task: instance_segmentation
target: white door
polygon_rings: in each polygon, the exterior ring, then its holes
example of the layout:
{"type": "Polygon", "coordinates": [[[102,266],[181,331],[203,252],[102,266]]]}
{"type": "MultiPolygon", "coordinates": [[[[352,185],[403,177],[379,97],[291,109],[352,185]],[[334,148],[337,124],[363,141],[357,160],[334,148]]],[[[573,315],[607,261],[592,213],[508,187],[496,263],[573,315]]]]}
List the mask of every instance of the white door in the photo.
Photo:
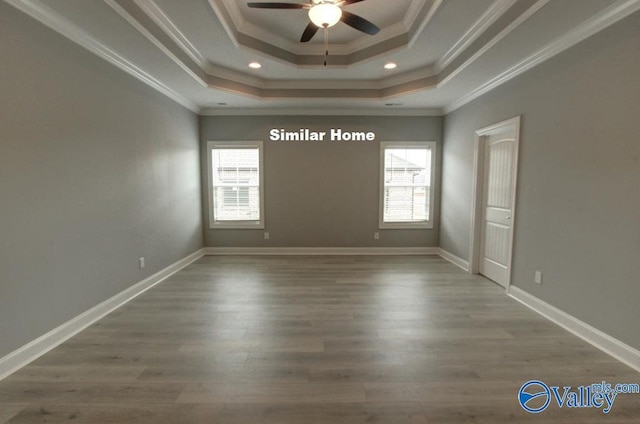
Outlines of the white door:
{"type": "Polygon", "coordinates": [[[494,127],[483,136],[484,152],[482,210],[480,243],[479,273],[485,276],[505,287],[509,284],[512,244],[513,220],[517,163],[517,134],[518,126],[510,122],[502,126],[494,127]]]}

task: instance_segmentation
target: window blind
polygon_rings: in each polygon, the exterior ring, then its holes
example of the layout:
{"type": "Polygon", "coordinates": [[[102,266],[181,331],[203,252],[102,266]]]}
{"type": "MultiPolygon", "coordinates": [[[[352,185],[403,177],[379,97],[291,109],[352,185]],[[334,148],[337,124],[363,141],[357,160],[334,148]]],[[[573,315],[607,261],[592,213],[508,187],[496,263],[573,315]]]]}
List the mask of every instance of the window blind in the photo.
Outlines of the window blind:
{"type": "Polygon", "coordinates": [[[212,156],[212,182],[214,215],[215,221],[260,221],[260,160],[258,148],[213,148],[211,152],[212,156]]]}
{"type": "Polygon", "coordinates": [[[384,153],[384,170],[383,205],[383,222],[420,222],[429,220],[431,184],[431,157],[432,153],[430,148],[385,148],[384,153]]]}

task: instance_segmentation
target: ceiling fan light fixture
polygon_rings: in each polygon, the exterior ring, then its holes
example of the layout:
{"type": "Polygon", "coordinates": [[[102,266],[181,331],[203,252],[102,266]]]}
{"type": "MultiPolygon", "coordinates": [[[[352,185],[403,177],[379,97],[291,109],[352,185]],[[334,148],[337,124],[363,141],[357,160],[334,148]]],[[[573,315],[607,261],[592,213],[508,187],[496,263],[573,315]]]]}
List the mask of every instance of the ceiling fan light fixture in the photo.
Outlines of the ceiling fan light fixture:
{"type": "Polygon", "coordinates": [[[397,64],[394,62],[389,62],[384,65],[384,67],[385,69],[390,70],[397,68],[397,64]]]}
{"type": "Polygon", "coordinates": [[[315,4],[308,12],[310,20],[317,26],[321,28],[326,28],[331,27],[338,23],[342,16],[342,11],[340,7],[333,3],[321,3],[319,4],[315,4]]]}

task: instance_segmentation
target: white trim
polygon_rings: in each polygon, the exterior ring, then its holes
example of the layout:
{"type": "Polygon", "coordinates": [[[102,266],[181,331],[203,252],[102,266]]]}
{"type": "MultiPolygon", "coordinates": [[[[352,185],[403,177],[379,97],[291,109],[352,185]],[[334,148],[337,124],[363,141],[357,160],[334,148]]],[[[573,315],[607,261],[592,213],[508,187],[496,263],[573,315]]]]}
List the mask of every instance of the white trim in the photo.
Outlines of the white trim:
{"type": "Polygon", "coordinates": [[[430,109],[402,109],[398,108],[380,109],[368,109],[364,108],[352,109],[338,109],[334,108],[320,109],[294,108],[277,108],[273,107],[267,108],[216,108],[206,107],[199,110],[199,115],[204,116],[277,116],[285,115],[292,116],[443,116],[443,110],[434,108],[430,109]]]}
{"type": "MultiPolygon", "coordinates": [[[[273,47],[284,50],[295,55],[308,55],[311,49],[315,49],[319,54],[323,52],[322,45],[305,46],[277,34],[270,30],[245,20],[236,2],[219,0],[208,0],[209,5],[236,46],[241,46],[245,49],[253,50],[251,46],[245,45],[238,40],[240,34],[264,42],[273,47]]],[[[380,45],[398,36],[406,34],[408,39],[412,40],[416,38],[433,16],[443,0],[436,0],[429,4],[426,0],[414,0],[402,20],[382,29],[375,37],[360,37],[348,43],[331,45],[332,54],[344,56],[350,55],[362,50],[380,45]],[[412,34],[408,33],[427,6],[425,17],[417,26],[417,30],[412,34]]],[[[412,41],[407,44],[402,48],[411,47],[412,41]]],[[[268,54],[268,52],[260,50],[262,54],[268,54]]]]}
{"type": "Polygon", "coordinates": [[[203,256],[205,250],[199,250],[176,262],[84,312],[20,348],[0,359],[0,381],[67,340],[113,311],[164,280],[203,256]]]}
{"type": "Polygon", "coordinates": [[[489,42],[485,44],[472,55],[450,73],[440,80],[438,84],[438,87],[445,85],[457,75],[477,60],[492,48],[500,41],[505,38],[527,20],[546,5],[550,0],[539,0],[530,7],[502,30],[494,37],[489,42]]]}
{"type": "Polygon", "coordinates": [[[206,68],[207,62],[204,57],[164,12],[160,6],[152,0],[134,0],[134,2],[158,27],[162,29],[165,34],[170,37],[175,44],[196,63],[202,68],[206,68]]]}
{"type": "MultiPolygon", "coordinates": [[[[409,40],[405,47],[406,48],[410,48],[413,46],[434,16],[445,0],[434,0],[429,9],[425,17],[415,29],[413,33],[409,33],[409,40]]],[[[414,26],[418,16],[419,16],[426,4],[422,4],[416,12],[412,11],[410,7],[403,21],[408,31],[414,26]]]]}
{"type": "MultiPolygon", "coordinates": [[[[561,37],[530,55],[515,65],[465,95],[444,108],[444,112],[448,114],[525,72],[542,63],[613,24],[640,9],[640,0],[620,0],[574,28],[561,37]]],[[[447,81],[443,81],[438,84],[443,84],[447,81]]]]}
{"type": "Polygon", "coordinates": [[[60,34],[122,70],[181,105],[192,111],[197,113],[199,108],[196,104],[176,92],[157,79],[94,38],[81,28],[43,4],[36,0],[4,0],[8,3],[60,34]]]}
{"type": "Polygon", "coordinates": [[[439,255],[439,248],[435,247],[204,247],[204,255],[255,255],[259,256],[272,255],[285,255],[289,256],[302,255],[439,255]]]}
{"type": "MultiPolygon", "coordinates": [[[[93,37],[85,30],[49,7],[41,0],[5,0],[6,2],[141,81],[181,105],[196,113],[226,115],[247,114],[243,112],[218,112],[214,109],[202,107],[170,87],[93,37]]],[[[429,109],[436,112],[426,112],[426,116],[448,114],[556,55],[640,9],[640,0],[617,0],[617,1],[505,71],[449,104],[443,110],[429,109]]],[[[162,10],[151,0],[148,4],[140,0],[135,0],[146,15],[153,19],[156,25],[175,42],[178,48],[195,61],[199,68],[211,78],[219,77],[249,86],[240,93],[251,96],[246,90],[250,88],[259,89],[273,83],[247,74],[215,67],[203,61],[198,52],[179,31],[172,30],[170,21],[163,18],[162,10]]],[[[441,71],[444,61],[449,61],[472,43],[503,10],[512,0],[496,0],[483,15],[443,58],[436,68],[430,67],[401,76],[387,77],[375,82],[382,89],[397,81],[422,72],[428,75],[441,71]]],[[[437,83],[439,88],[494,46],[499,41],[543,7],[549,0],[539,0],[451,73],[445,76],[437,83]]],[[[131,24],[149,38],[169,57],[201,84],[206,83],[195,69],[190,68],[138,24],[133,23],[131,18],[123,15],[131,24]]],[[[348,111],[348,115],[387,115],[386,111],[374,112],[348,111]]],[[[425,21],[426,23],[441,1],[437,0],[432,5],[425,21]]],[[[406,112],[415,115],[425,115],[422,110],[406,112]]],[[[313,115],[312,110],[294,114],[313,115]]],[[[394,111],[388,115],[406,115],[405,111],[398,113],[394,111]]],[[[215,12],[215,0],[208,0],[215,12]]],[[[114,6],[114,0],[105,0],[108,5],[114,6]]],[[[221,23],[228,30],[225,20],[221,18],[221,23]]],[[[225,83],[217,87],[225,90],[225,83]]],[[[231,39],[238,45],[232,32],[231,39]]],[[[334,86],[330,85],[320,89],[329,89],[334,86]]],[[[264,99],[269,96],[259,96],[264,99]]]]}
{"type": "Polygon", "coordinates": [[[223,4],[219,4],[220,0],[207,0],[207,2],[223,27],[234,47],[239,48],[240,46],[237,39],[236,34],[239,23],[237,22],[233,22],[229,23],[227,19],[225,19],[224,12],[228,12],[232,22],[235,18],[234,14],[227,8],[223,4]]]}
{"type": "Polygon", "coordinates": [[[203,70],[210,77],[224,79],[234,82],[251,86],[260,89],[265,89],[266,80],[253,75],[251,75],[215,65],[209,62],[207,62],[203,70]]]}
{"type": "Polygon", "coordinates": [[[514,180],[511,195],[512,200],[510,233],[508,247],[507,273],[506,290],[510,286],[513,257],[513,245],[516,223],[516,213],[520,133],[520,115],[513,118],[479,129],[475,133],[475,143],[472,182],[472,201],[470,229],[471,236],[469,254],[469,272],[478,275],[481,251],[480,244],[481,240],[483,195],[484,191],[485,138],[498,131],[502,131],[509,127],[514,127],[515,137],[515,149],[514,153],[515,159],[513,174],[514,180]]]}
{"type": "MultiPolygon", "coordinates": [[[[232,20],[235,27],[234,35],[237,36],[242,34],[257,40],[261,40],[276,48],[284,50],[296,55],[303,54],[303,49],[294,42],[245,20],[241,17],[242,22],[238,25],[236,25],[235,19],[232,20]]],[[[247,50],[251,49],[248,46],[237,41],[238,45],[247,50]]],[[[229,15],[234,15],[236,14],[229,9],[229,15]]],[[[261,50],[257,51],[263,54],[269,54],[261,50]]],[[[221,21],[224,15],[223,15],[218,17],[221,21]]],[[[236,9],[235,4],[232,8],[236,9]]]]}
{"type": "Polygon", "coordinates": [[[428,66],[423,68],[419,68],[414,70],[405,72],[398,74],[385,77],[377,81],[377,85],[374,87],[381,89],[392,88],[398,85],[412,83],[430,77],[437,77],[437,69],[433,66],[428,66]]]}
{"type": "Polygon", "coordinates": [[[264,154],[263,141],[243,141],[239,142],[221,141],[209,141],[207,144],[207,171],[208,191],[207,191],[209,211],[209,229],[265,229],[264,181],[264,154]],[[213,181],[212,149],[254,149],[258,148],[259,158],[258,170],[259,184],[259,212],[260,216],[258,220],[234,221],[216,221],[214,212],[215,210],[213,191],[214,186],[213,181]]]}
{"type": "Polygon", "coordinates": [[[479,274],[480,230],[480,223],[482,215],[481,209],[482,197],[483,166],[485,154],[485,149],[480,137],[476,133],[474,144],[474,153],[472,177],[472,191],[471,206],[470,229],[469,266],[469,272],[472,274],[479,274]]]}
{"type": "Polygon", "coordinates": [[[438,73],[444,69],[450,64],[496,21],[500,17],[516,3],[516,0],[496,0],[473,24],[453,46],[443,55],[441,59],[437,61],[435,68],[438,73]]]}
{"type": "Polygon", "coordinates": [[[507,292],[509,296],[558,325],[616,359],[640,372],[640,351],[614,338],[550,304],[543,301],[521,289],[512,285],[507,292]]]}
{"type": "Polygon", "coordinates": [[[439,247],[438,255],[449,262],[467,272],[469,272],[469,262],[439,247]]]}
{"type": "Polygon", "coordinates": [[[382,141],[380,145],[379,180],[379,212],[378,229],[434,229],[435,194],[437,157],[437,143],[432,141],[395,142],[382,141]],[[384,217],[385,159],[385,150],[390,148],[405,149],[426,149],[430,150],[430,173],[429,192],[428,219],[424,221],[406,222],[401,222],[393,221],[385,222],[384,217]]]}
{"type": "MultiPolygon", "coordinates": [[[[385,42],[406,34],[408,27],[405,26],[403,22],[397,22],[389,26],[381,28],[380,32],[374,37],[361,37],[343,45],[330,46],[330,50],[335,47],[336,54],[349,55],[355,54],[368,48],[373,48],[385,42]]],[[[381,53],[383,54],[389,54],[392,50],[386,50],[381,53]]],[[[365,60],[373,59],[379,55],[374,55],[365,60]]],[[[299,48],[301,54],[305,54],[304,50],[299,48]]],[[[403,43],[399,48],[406,48],[403,43]]]]}
{"type": "MultiPolygon", "coordinates": [[[[257,40],[261,40],[269,45],[286,51],[295,55],[324,54],[324,48],[322,44],[312,45],[305,45],[298,42],[295,42],[278,35],[271,31],[247,21],[243,20],[241,24],[234,29],[238,32],[234,34],[241,34],[257,40]]],[[[406,34],[407,30],[402,22],[398,22],[388,27],[382,28],[376,37],[360,37],[346,44],[330,44],[330,49],[333,56],[349,56],[367,48],[371,48],[397,37],[406,34]]],[[[257,52],[263,55],[271,56],[267,51],[257,48],[257,52]]],[[[248,50],[253,50],[253,48],[245,44],[238,42],[237,44],[248,50]]],[[[389,53],[387,49],[384,53],[389,53]]]]}
{"type": "MultiPolygon", "coordinates": [[[[413,0],[409,6],[402,20],[403,24],[407,30],[411,28],[415,23],[422,10],[425,6],[425,0],[413,0]]],[[[434,0],[432,3],[431,8],[440,6],[441,0],[434,0]]]]}
{"type": "Polygon", "coordinates": [[[142,24],[134,17],[116,0],[102,0],[124,19],[150,42],[156,46],[160,51],[164,53],[166,57],[172,61],[203,87],[208,87],[208,82],[203,79],[180,58],[170,49],[170,47],[164,44],[142,24]]]}

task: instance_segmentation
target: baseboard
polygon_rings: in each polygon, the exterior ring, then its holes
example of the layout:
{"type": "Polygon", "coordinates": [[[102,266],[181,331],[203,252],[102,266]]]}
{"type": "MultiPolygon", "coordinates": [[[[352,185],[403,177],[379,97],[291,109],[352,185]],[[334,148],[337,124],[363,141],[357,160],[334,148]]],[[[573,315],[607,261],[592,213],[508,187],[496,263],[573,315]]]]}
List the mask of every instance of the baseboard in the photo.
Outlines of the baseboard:
{"type": "Polygon", "coordinates": [[[204,249],[204,255],[296,255],[437,255],[457,266],[468,273],[469,267],[469,263],[445,250],[437,247],[390,247],[386,248],[372,247],[262,247],[208,247],[204,249]]]}
{"type": "Polygon", "coordinates": [[[469,272],[469,262],[439,247],[438,255],[467,272],[469,272]]]}
{"type": "Polygon", "coordinates": [[[198,259],[204,255],[203,248],[193,253],[130,287],[70,320],[22,347],[0,359],[0,381],[8,376],[54,348],[116,309],[198,259]]]}
{"type": "Polygon", "coordinates": [[[618,360],[640,372],[640,351],[630,346],[589,325],[561,310],[514,286],[510,286],[508,294],[511,297],[560,326],[618,360]]]}
{"type": "Polygon", "coordinates": [[[203,249],[205,255],[439,255],[439,248],[435,247],[389,247],[385,248],[381,247],[207,247],[203,249]]]}

